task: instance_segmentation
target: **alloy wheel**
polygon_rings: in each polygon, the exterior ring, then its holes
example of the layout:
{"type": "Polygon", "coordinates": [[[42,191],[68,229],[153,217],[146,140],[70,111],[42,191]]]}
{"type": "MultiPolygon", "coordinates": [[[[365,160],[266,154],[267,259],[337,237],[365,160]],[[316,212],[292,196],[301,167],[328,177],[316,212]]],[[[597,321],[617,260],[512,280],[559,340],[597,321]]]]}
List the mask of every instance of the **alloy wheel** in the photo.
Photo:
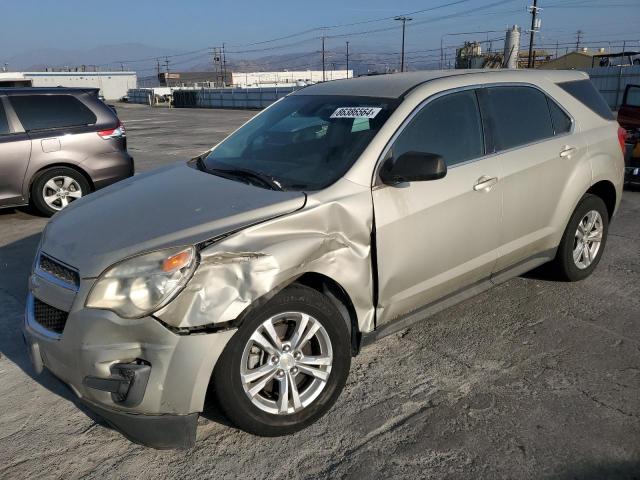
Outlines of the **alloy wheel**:
{"type": "Polygon", "coordinates": [[[296,413],[308,406],[318,397],[325,387],[331,371],[333,359],[332,345],[328,333],[318,320],[304,312],[284,312],[271,317],[258,326],[245,346],[242,355],[240,371],[241,381],[245,392],[253,405],[266,413],[284,415],[296,413]]]}
{"type": "Polygon", "coordinates": [[[80,184],[73,178],[69,176],[55,176],[46,182],[42,190],[43,201],[51,208],[57,211],[61,210],[71,202],[82,197],[83,193],[80,184]]]}
{"type": "Polygon", "coordinates": [[[602,217],[599,212],[595,210],[591,210],[580,220],[575,234],[573,250],[573,258],[576,266],[580,269],[585,269],[589,267],[597,256],[602,242],[604,229],[602,217]]]}

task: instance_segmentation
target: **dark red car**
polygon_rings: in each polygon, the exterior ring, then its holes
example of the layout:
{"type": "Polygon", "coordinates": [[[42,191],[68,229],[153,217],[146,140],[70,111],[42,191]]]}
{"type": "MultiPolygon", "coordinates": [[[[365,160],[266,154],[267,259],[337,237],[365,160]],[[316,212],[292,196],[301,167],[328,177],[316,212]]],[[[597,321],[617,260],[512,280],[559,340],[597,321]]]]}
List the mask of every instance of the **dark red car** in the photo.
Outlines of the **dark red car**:
{"type": "Polygon", "coordinates": [[[622,104],[619,109],[617,118],[619,123],[627,132],[625,142],[626,146],[625,163],[625,181],[632,183],[640,183],[640,85],[628,85],[625,90],[622,104]]]}

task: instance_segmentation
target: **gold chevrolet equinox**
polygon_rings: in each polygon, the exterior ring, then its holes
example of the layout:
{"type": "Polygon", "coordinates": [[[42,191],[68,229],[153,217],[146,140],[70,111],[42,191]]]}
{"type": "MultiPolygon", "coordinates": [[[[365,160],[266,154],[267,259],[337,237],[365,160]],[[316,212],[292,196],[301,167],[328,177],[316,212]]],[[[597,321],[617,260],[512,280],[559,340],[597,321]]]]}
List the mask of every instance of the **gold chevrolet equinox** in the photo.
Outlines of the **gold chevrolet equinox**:
{"type": "Polygon", "coordinates": [[[23,332],[36,370],[45,368],[70,386],[81,401],[133,441],[159,448],[191,447],[209,384],[223,412],[237,427],[258,435],[275,436],[298,431],[326,414],[344,387],[352,357],[367,344],[547,262],[559,278],[577,282],[591,274],[603,255],[610,221],[621,199],[624,169],[623,156],[624,137],[606,103],[584,73],[559,71],[467,71],[393,74],[327,82],[303,88],[270,106],[213,148],[194,159],[130,178],[76,201],[53,217],[42,235],[31,277],[23,332]],[[81,229],[83,236],[66,234],[81,229]]]}

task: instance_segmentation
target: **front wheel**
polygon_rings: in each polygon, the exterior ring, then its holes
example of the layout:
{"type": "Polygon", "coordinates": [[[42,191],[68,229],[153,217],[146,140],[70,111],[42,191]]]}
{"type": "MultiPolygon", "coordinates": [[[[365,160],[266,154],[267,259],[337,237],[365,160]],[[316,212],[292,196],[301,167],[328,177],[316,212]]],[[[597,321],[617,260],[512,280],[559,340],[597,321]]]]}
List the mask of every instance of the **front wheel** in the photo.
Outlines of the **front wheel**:
{"type": "Polygon", "coordinates": [[[575,210],[567,226],[557,252],[553,265],[556,275],[565,280],[574,281],[582,280],[591,274],[601,259],[605,246],[608,232],[609,218],[608,211],[602,199],[596,195],[586,194],[581,200],[575,210]]]}
{"type": "Polygon", "coordinates": [[[259,309],[248,316],[238,331],[230,340],[215,367],[213,382],[219,405],[230,420],[241,429],[261,436],[277,436],[295,432],[311,424],[329,410],[339,395],[346,381],[350,366],[351,354],[348,329],[342,316],[328,298],[315,290],[301,285],[293,285],[285,289],[259,309]]]}

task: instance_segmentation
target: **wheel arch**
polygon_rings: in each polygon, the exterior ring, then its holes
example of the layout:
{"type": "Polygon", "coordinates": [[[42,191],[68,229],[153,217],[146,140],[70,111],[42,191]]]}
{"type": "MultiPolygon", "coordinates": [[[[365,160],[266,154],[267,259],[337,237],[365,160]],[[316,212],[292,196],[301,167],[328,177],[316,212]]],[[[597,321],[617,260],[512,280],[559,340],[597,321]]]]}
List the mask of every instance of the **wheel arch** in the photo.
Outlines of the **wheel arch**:
{"type": "Polygon", "coordinates": [[[337,309],[346,325],[350,335],[351,349],[353,356],[358,355],[360,348],[362,335],[358,325],[358,319],[355,307],[349,295],[344,287],[338,282],[332,278],[324,274],[316,272],[307,272],[286,281],[280,284],[269,292],[256,299],[242,311],[242,313],[234,320],[225,324],[225,328],[228,326],[239,327],[243,322],[247,315],[261,307],[287,287],[294,284],[304,285],[317,291],[328,298],[337,309]]]}
{"type": "Polygon", "coordinates": [[[603,200],[607,209],[609,215],[609,219],[611,219],[614,213],[617,201],[617,193],[614,184],[608,180],[602,180],[593,184],[584,194],[591,194],[597,196],[603,200]]]}
{"type": "Polygon", "coordinates": [[[352,355],[359,353],[361,337],[361,333],[358,326],[358,320],[356,311],[352,301],[344,287],[335,280],[328,276],[317,272],[307,272],[296,278],[293,283],[301,284],[318,291],[330,299],[343,318],[350,333],[352,355]]]}
{"type": "Polygon", "coordinates": [[[30,199],[31,195],[31,191],[33,184],[38,177],[44,172],[50,169],[55,168],[68,168],[73,170],[82,175],[89,185],[91,191],[95,191],[95,187],[93,182],[91,178],[87,172],[76,164],[61,162],[57,162],[49,164],[43,166],[34,172],[31,176],[29,180],[27,192],[30,199]]]}

